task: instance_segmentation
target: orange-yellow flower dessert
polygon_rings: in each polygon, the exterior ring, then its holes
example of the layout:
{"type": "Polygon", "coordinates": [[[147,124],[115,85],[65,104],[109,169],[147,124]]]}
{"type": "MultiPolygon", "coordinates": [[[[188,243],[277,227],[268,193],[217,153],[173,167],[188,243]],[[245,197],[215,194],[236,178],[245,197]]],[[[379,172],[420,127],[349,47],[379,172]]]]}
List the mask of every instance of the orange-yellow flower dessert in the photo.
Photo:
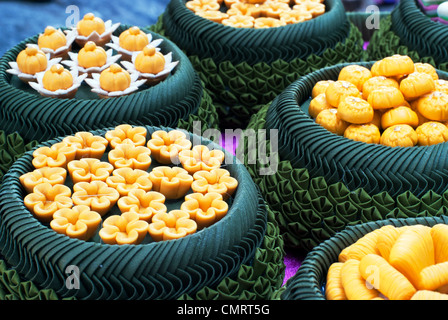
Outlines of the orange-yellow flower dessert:
{"type": "Polygon", "coordinates": [[[32,212],[39,221],[46,223],[50,222],[53,218],[53,214],[58,210],[62,208],[70,208],[73,206],[73,202],[70,196],[72,195],[70,188],[61,184],[52,185],[46,182],[37,185],[34,187],[33,192],[25,196],[24,201],[25,206],[32,212]]]}
{"type": "Polygon", "coordinates": [[[219,168],[224,160],[225,156],[224,152],[220,150],[209,150],[208,146],[200,145],[196,145],[190,150],[182,150],[179,154],[179,159],[184,169],[188,171],[188,173],[192,174],[198,171],[203,170],[210,171],[210,170],[219,168]]]}
{"type": "Polygon", "coordinates": [[[53,219],[50,223],[50,227],[55,231],[69,237],[87,241],[93,236],[101,222],[101,216],[96,212],[91,210],[88,206],[83,205],[79,205],[68,208],[63,208],[56,211],[53,215],[53,219]]]}
{"type": "Polygon", "coordinates": [[[141,189],[145,191],[149,191],[152,189],[153,185],[148,172],[143,170],[138,169],[134,169],[126,167],[114,169],[111,176],[106,179],[106,183],[111,187],[115,189],[119,192],[120,196],[128,195],[129,192],[134,189],[141,189]]]}
{"type": "Polygon", "coordinates": [[[112,150],[108,154],[108,158],[110,163],[116,168],[129,168],[134,169],[147,170],[150,166],[152,161],[151,158],[151,150],[144,146],[135,146],[132,144],[119,144],[112,150]]]}
{"type": "Polygon", "coordinates": [[[70,146],[74,147],[76,150],[76,159],[87,158],[95,158],[100,159],[105,152],[108,142],[104,137],[96,135],[90,132],[85,132],[81,131],[69,136],[63,138],[63,142],[70,146]]]}
{"type": "Polygon", "coordinates": [[[126,212],[119,215],[113,215],[104,220],[102,227],[99,232],[100,237],[104,243],[113,245],[114,244],[122,245],[127,244],[138,244],[142,242],[148,231],[148,222],[139,219],[137,214],[133,212],[126,212]]]}
{"type": "Polygon", "coordinates": [[[161,193],[168,199],[178,199],[184,196],[189,190],[193,181],[193,178],[185,169],[178,167],[159,166],[153,168],[149,175],[150,179],[153,184],[153,190],[161,193]]]}
{"type": "Polygon", "coordinates": [[[65,180],[66,180],[67,172],[64,168],[60,167],[49,167],[45,166],[47,167],[42,167],[34,170],[30,172],[24,174],[19,177],[20,182],[25,188],[26,192],[31,193],[36,185],[43,183],[49,183],[52,185],[60,184],[64,184],[65,180]]]}
{"type": "Polygon", "coordinates": [[[92,211],[97,211],[102,217],[115,205],[118,200],[120,196],[117,190],[113,188],[108,186],[108,184],[102,181],[94,181],[90,182],[79,182],[73,185],[73,189],[72,200],[75,205],[84,205],[89,206],[92,211]]]}
{"type": "Polygon", "coordinates": [[[238,182],[235,178],[231,177],[229,171],[219,168],[221,169],[213,169],[210,171],[200,171],[196,172],[193,176],[194,180],[191,187],[194,192],[198,192],[204,194],[210,192],[214,192],[218,193],[222,195],[223,199],[227,199],[232,196],[238,186],[238,182]]]}
{"type": "Polygon", "coordinates": [[[67,144],[66,142],[60,142],[56,143],[49,147],[45,146],[39,148],[33,151],[33,157],[32,164],[36,169],[44,167],[57,167],[66,168],[67,163],[75,159],[76,153],[76,148],[67,144]]]}
{"type": "Polygon", "coordinates": [[[185,196],[185,201],[181,205],[181,210],[188,212],[191,219],[196,221],[199,230],[209,226],[220,220],[227,214],[228,210],[228,204],[223,199],[222,195],[214,192],[210,192],[205,194],[199,193],[195,193],[189,194],[185,196]]]}
{"type": "Polygon", "coordinates": [[[113,130],[106,131],[105,137],[109,142],[111,149],[115,148],[119,144],[132,144],[136,146],[144,146],[146,143],[146,137],[147,131],[145,127],[139,126],[133,126],[126,124],[116,126],[113,130]]]}
{"type": "Polygon", "coordinates": [[[103,181],[104,183],[110,175],[114,169],[113,165],[107,162],[102,161],[96,158],[83,158],[79,160],[74,160],[68,163],[67,166],[70,176],[74,184],[80,182],[103,181]]]}
{"type": "Polygon", "coordinates": [[[188,213],[184,211],[180,210],[173,210],[166,213],[158,213],[154,215],[152,221],[148,227],[148,231],[151,237],[155,241],[164,241],[178,239],[189,235],[195,233],[197,229],[197,225],[195,221],[190,218],[188,213]]]}
{"type": "Polygon", "coordinates": [[[138,214],[140,220],[143,220],[149,223],[152,219],[153,215],[160,212],[166,212],[167,208],[165,204],[165,196],[159,192],[151,191],[147,192],[141,189],[134,189],[129,191],[128,195],[120,198],[117,203],[119,208],[122,213],[127,212],[133,212],[138,214]]]}
{"type": "Polygon", "coordinates": [[[191,149],[192,144],[191,142],[182,131],[177,130],[167,131],[159,130],[152,133],[151,138],[147,143],[147,147],[151,150],[151,154],[153,158],[158,162],[162,164],[170,164],[178,162],[178,155],[181,150],[187,150],[191,149]]]}

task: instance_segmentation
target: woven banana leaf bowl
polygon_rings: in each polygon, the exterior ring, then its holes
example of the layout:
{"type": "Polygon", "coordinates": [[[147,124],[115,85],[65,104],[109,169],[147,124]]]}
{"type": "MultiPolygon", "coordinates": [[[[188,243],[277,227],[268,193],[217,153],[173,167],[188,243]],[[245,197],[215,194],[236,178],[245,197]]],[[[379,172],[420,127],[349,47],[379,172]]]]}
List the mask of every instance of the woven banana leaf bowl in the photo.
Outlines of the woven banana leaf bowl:
{"type": "MultiPolygon", "coordinates": [[[[16,161],[4,177],[0,192],[0,256],[25,280],[31,281],[40,288],[51,289],[60,297],[74,297],[81,300],[88,299],[176,299],[185,294],[193,296],[199,290],[205,287],[212,287],[225,278],[236,274],[243,264],[250,266],[254,258],[255,251],[261,244],[267,228],[267,209],[256,186],[243,165],[226,152],[226,158],[236,160],[226,162],[225,167],[238,182],[238,188],[228,201],[229,209],[225,217],[212,225],[180,239],[158,242],[147,240],[135,245],[117,245],[105,244],[96,234],[91,240],[85,241],[72,238],[56,232],[48,224],[37,220],[24,205],[25,190],[19,179],[20,175],[34,170],[32,151],[42,146],[49,146],[62,140],[62,136],[38,145],[16,161]],[[77,266],[80,271],[80,288],[70,288],[66,286],[66,269],[71,266],[77,266]]],[[[192,144],[207,144],[209,148],[220,147],[191,133],[192,144]]],[[[169,131],[171,128],[146,126],[148,138],[157,129],[169,131]]],[[[104,136],[109,129],[90,131],[95,135],[104,136]]],[[[166,205],[174,208],[180,205],[175,202],[166,205]]],[[[113,207],[108,214],[113,214],[113,207]]]]}
{"type": "MultiPolygon", "coordinates": [[[[26,39],[5,53],[0,60],[0,128],[7,132],[17,132],[24,138],[29,141],[33,140],[44,141],[79,131],[89,131],[118,125],[124,123],[139,125],[147,125],[177,127],[179,120],[187,120],[189,115],[197,113],[203,94],[203,87],[189,60],[185,55],[174,43],[160,35],[142,28],[143,32],[150,33],[153,39],[164,39],[159,46],[164,55],[172,51],[172,61],[178,61],[177,65],[165,80],[153,86],[142,85],[137,92],[124,96],[102,99],[83,81],[74,98],[67,99],[44,97],[26,83],[22,82],[16,75],[12,75],[6,72],[10,67],[9,62],[15,61],[18,54],[30,43],[37,43],[38,35],[26,39]]],[[[113,33],[117,37],[130,26],[120,25],[113,33]]],[[[75,42],[72,47],[73,52],[78,51],[79,47],[75,42]]]]}
{"type": "Polygon", "coordinates": [[[288,280],[285,291],[281,295],[281,300],[325,300],[325,287],[328,269],[333,263],[338,262],[338,257],[342,250],[355,242],[367,234],[386,225],[390,225],[398,227],[418,224],[431,227],[437,224],[446,224],[448,220],[446,216],[441,217],[431,217],[381,220],[349,227],[338,233],[309,252],[298,271],[295,275],[288,280]]]}

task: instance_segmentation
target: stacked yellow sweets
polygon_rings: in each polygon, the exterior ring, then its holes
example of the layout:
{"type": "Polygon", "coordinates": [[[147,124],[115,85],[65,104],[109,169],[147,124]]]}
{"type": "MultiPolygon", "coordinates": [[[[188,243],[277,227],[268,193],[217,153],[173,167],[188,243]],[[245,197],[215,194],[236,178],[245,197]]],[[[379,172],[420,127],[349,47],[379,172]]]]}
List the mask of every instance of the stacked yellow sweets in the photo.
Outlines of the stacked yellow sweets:
{"type": "Polygon", "coordinates": [[[326,8],[323,0],[190,0],[186,2],[186,7],[198,15],[211,21],[236,28],[253,28],[258,29],[285,26],[285,25],[294,24],[310,20],[325,13],[326,8]]]}
{"type": "Polygon", "coordinates": [[[166,131],[161,130],[153,132],[150,140],[146,140],[147,132],[146,128],[124,124],[106,132],[104,137],[87,132],[80,132],[48,147],[40,147],[34,151],[32,163],[36,170],[21,175],[20,180],[27,194],[24,199],[25,206],[41,222],[47,224],[55,231],[70,237],[88,241],[97,233],[104,244],[140,244],[148,234],[155,241],[179,239],[211,225],[224,217],[228,211],[227,200],[235,191],[239,183],[227,170],[221,167],[225,154],[220,150],[209,150],[208,146],[198,145],[194,146],[184,132],[178,130],[166,131]],[[118,207],[120,214],[111,213],[114,206],[118,207]],[[168,210],[167,201],[172,201],[172,210],[168,210]],[[72,183],[66,183],[69,176],[72,183]]]}
{"type": "Polygon", "coordinates": [[[327,300],[448,300],[448,225],[442,224],[437,224],[431,227],[418,224],[408,226],[396,227],[391,225],[387,225],[368,233],[351,245],[343,249],[339,255],[338,262],[334,262],[328,270],[325,288],[325,295],[327,300]]]}
{"type": "Polygon", "coordinates": [[[312,99],[309,106],[309,114],[319,124],[328,130],[334,133],[356,141],[386,145],[392,147],[400,146],[406,147],[434,145],[448,140],[448,129],[446,125],[448,120],[448,81],[440,79],[434,67],[426,63],[414,63],[410,57],[402,55],[392,55],[374,63],[371,69],[358,65],[350,65],[342,68],[338,76],[338,80],[323,80],[316,83],[312,91],[312,99]]]}

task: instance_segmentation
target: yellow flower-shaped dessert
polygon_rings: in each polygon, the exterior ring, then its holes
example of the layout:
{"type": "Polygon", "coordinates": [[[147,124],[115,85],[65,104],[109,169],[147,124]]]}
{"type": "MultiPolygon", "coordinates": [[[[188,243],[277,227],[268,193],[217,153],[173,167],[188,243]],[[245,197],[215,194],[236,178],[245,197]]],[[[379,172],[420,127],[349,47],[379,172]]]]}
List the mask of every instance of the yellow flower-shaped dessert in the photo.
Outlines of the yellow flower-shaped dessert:
{"type": "Polygon", "coordinates": [[[220,5],[218,1],[216,0],[191,0],[186,2],[186,4],[185,4],[187,8],[194,12],[212,10],[218,10],[220,9],[220,5]]]}
{"type": "Polygon", "coordinates": [[[117,190],[121,196],[127,195],[133,189],[141,189],[145,191],[149,191],[152,189],[153,185],[148,172],[143,170],[128,168],[124,167],[124,168],[115,169],[112,173],[112,175],[106,179],[107,184],[111,187],[117,190]]]}
{"type": "Polygon", "coordinates": [[[94,41],[98,46],[103,46],[111,41],[112,34],[118,27],[121,23],[116,23],[112,24],[111,20],[103,21],[100,17],[96,17],[93,13],[87,13],[77,24],[73,29],[77,36],[76,35],[75,41],[82,47],[89,41],[94,41]]]}
{"type": "Polygon", "coordinates": [[[151,191],[147,192],[141,189],[134,189],[129,191],[128,195],[120,198],[117,203],[119,208],[122,213],[127,212],[133,212],[138,214],[140,220],[143,220],[149,223],[152,219],[153,215],[160,212],[166,212],[167,208],[164,203],[165,203],[165,196],[159,192],[151,191]]]}
{"type": "Polygon", "coordinates": [[[310,1],[296,1],[297,4],[293,6],[293,9],[298,10],[303,10],[307,11],[312,14],[313,18],[321,15],[325,13],[326,9],[325,5],[322,3],[318,1],[314,1],[308,0],[310,1]]]}
{"type": "Polygon", "coordinates": [[[61,167],[42,167],[31,172],[26,173],[20,176],[19,180],[24,187],[27,192],[31,193],[36,185],[43,183],[50,183],[51,185],[62,184],[65,182],[67,173],[65,169],[61,167]]]}
{"type": "Polygon", "coordinates": [[[152,161],[151,158],[151,150],[144,146],[135,146],[132,144],[120,144],[108,153],[108,158],[110,163],[116,168],[129,168],[134,169],[147,170],[150,166],[152,161]]]}
{"type": "Polygon", "coordinates": [[[221,169],[214,169],[210,171],[200,171],[196,172],[193,176],[194,180],[191,187],[194,192],[198,192],[204,194],[210,192],[215,192],[221,194],[223,197],[223,199],[228,199],[235,191],[238,185],[238,182],[235,178],[231,177],[229,171],[219,168],[221,169]]]}
{"type": "Polygon", "coordinates": [[[178,167],[158,166],[151,171],[149,175],[151,181],[153,185],[153,190],[161,193],[168,199],[178,199],[182,197],[187,193],[190,188],[193,181],[193,177],[184,169],[178,167]]]}
{"type": "Polygon", "coordinates": [[[397,81],[395,79],[389,78],[382,76],[373,76],[373,77],[365,81],[363,85],[362,92],[362,97],[367,101],[368,97],[372,91],[380,87],[386,86],[390,86],[399,89],[399,85],[397,81]]]}
{"type": "Polygon", "coordinates": [[[343,81],[347,81],[354,84],[358,89],[360,92],[364,89],[363,88],[364,83],[372,77],[371,71],[367,68],[359,65],[350,65],[342,68],[338,76],[338,80],[343,81]]]}
{"type": "Polygon", "coordinates": [[[72,197],[74,205],[84,205],[89,206],[92,211],[96,211],[102,216],[106,214],[115,204],[118,200],[120,196],[117,190],[113,188],[108,186],[108,184],[102,181],[93,181],[91,182],[81,182],[74,184],[72,197]]]}
{"type": "Polygon", "coordinates": [[[49,222],[53,219],[53,214],[58,210],[62,208],[69,208],[73,206],[73,202],[71,198],[71,191],[69,187],[61,184],[52,185],[45,182],[34,187],[33,192],[24,197],[24,205],[35,215],[37,219],[44,223],[49,222]]]}
{"type": "Polygon", "coordinates": [[[256,5],[243,2],[237,2],[233,4],[232,4],[231,8],[227,10],[228,17],[229,16],[240,15],[244,15],[251,16],[255,18],[258,18],[261,14],[261,7],[256,5]]]}
{"type": "Polygon", "coordinates": [[[360,124],[367,123],[373,120],[374,110],[372,106],[366,101],[359,97],[348,96],[339,103],[338,108],[338,113],[342,120],[351,123],[356,124],[360,124]]]}
{"type": "Polygon", "coordinates": [[[109,142],[111,149],[115,148],[119,144],[132,144],[136,146],[144,146],[146,143],[146,137],[147,131],[145,127],[137,126],[133,126],[126,124],[121,125],[117,126],[112,130],[106,131],[105,137],[109,142]]]}
{"type": "Polygon", "coordinates": [[[263,16],[272,18],[279,19],[281,13],[287,12],[292,10],[290,6],[288,4],[280,2],[274,1],[266,1],[262,6],[261,13],[262,11],[263,16]]]}
{"type": "Polygon", "coordinates": [[[81,158],[83,159],[71,161],[67,164],[67,168],[69,172],[71,178],[74,184],[80,182],[103,181],[104,183],[110,175],[114,169],[113,165],[95,158],[81,158]]]}
{"type": "Polygon", "coordinates": [[[226,26],[237,28],[253,28],[255,19],[254,17],[247,15],[232,15],[234,16],[229,16],[229,18],[225,19],[222,20],[222,24],[226,26]]]}
{"type": "Polygon", "coordinates": [[[414,67],[414,63],[410,57],[408,56],[396,54],[397,55],[390,56],[376,62],[374,64],[371,68],[372,75],[374,76],[397,77],[410,74],[414,72],[415,68],[414,67]]]}
{"type": "Polygon", "coordinates": [[[56,232],[67,235],[69,237],[87,241],[93,236],[102,220],[100,214],[91,210],[88,206],[82,205],[78,205],[71,208],[63,208],[56,211],[53,215],[53,219],[50,223],[50,227],[56,232]]]}
{"type": "Polygon", "coordinates": [[[208,10],[206,11],[201,11],[195,12],[195,14],[203,18],[217,23],[221,23],[223,19],[225,19],[229,17],[229,14],[221,11],[213,10],[208,10]]]}
{"type": "Polygon", "coordinates": [[[407,101],[410,101],[418,98],[433,91],[435,88],[434,80],[430,74],[419,72],[415,72],[410,74],[404,79],[400,83],[400,90],[407,101]]]}
{"type": "Polygon", "coordinates": [[[261,18],[256,18],[254,21],[254,27],[255,29],[272,28],[284,26],[286,25],[286,23],[278,19],[270,17],[259,17],[261,18]]]}
{"type": "Polygon", "coordinates": [[[150,140],[148,141],[147,146],[151,151],[152,157],[158,162],[162,164],[169,164],[178,162],[178,155],[181,150],[187,150],[191,149],[192,144],[191,142],[182,131],[176,130],[168,131],[158,130],[153,133],[150,140]]]}
{"type": "Polygon", "coordinates": [[[51,147],[44,146],[37,149],[33,151],[33,158],[32,163],[35,168],[50,167],[59,167],[66,168],[67,163],[75,159],[76,153],[76,149],[64,142],[54,143],[51,147]]]}
{"type": "Polygon", "coordinates": [[[370,93],[367,100],[370,105],[376,110],[382,109],[382,110],[396,107],[405,105],[405,99],[403,95],[400,90],[394,87],[390,86],[386,86],[384,87],[380,87],[373,90],[370,93]]]}
{"type": "Polygon", "coordinates": [[[377,144],[380,142],[381,134],[379,129],[376,125],[372,124],[350,124],[344,132],[344,137],[355,141],[359,141],[367,143],[373,143],[377,144]]]}
{"type": "Polygon", "coordinates": [[[197,224],[198,230],[209,226],[223,218],[227,214],[228,210],[228,204],[223,200],[222,195],[218,193],[211,192],[206,194],[198,193],[194,193],[190,194],[185,197],[185,202],[183,202],[181,206],[181,210],[188,212],[191,219],[195,220],[197,224]]]}
{"type": "Polygon", "coordinates": [[[66,144],[75,148],[76,150],[76,159],[87,158],[95,158],[100,159],[103,155],[109,142],[105,138],[95,135],[90,132],[78,132],[74,135],[65,137],[63,140],[66,144]]]}
{"type": "Polygon", "coordinates": [[[418,135],[412,127],[408,125],[395,125],[388,128],[382,133],[380,143],[387,146],[394,147],[411,147],[416,145],[418,141],[418,135]]]}
{"type": "Polygon", "coordinates": [[[328,103],[333,107],[337,108],[340,102],[349,96],[357,97],[361,97],[361,94],[356,85],[355,85],[347,81],[339,80],[329,84],[325,92],[328,103]]]}
{"type": "Polygon", "coordinates": [[[304,10],[296,9],[292,9],[294,10],[287,11],[280,13],[280,17],[279,15],[280,20],[287,24],[293,24],[302,22],[313,19],[312,18],[312,14],[309,12],[304,10]]]}
{"type": "Polygon", "coordinates": [[[190,150],[182,150],[179,154],[179,159],[184,169],[188,170],[188,173],[192,174],[198,171],[203,170],[210,171],[210,170],[219,168],[224,160],[225,156],[224,152],[220,150],[209,150],[208,146],[200,145],[196,145],[190,150]]]}
{"type": "Polygon", "coordinates": [[[99,234],[103,242],[107,244],[116,244],[120,245],[127,244],[138,244],[142,242],[148,231],[148,224],[146,221],[140,220],[137,214],[133,212],[126,212],[119,215],[113,215],[104,220],[102,227],[99,232],[99,234]]]}
{"type": "Polygon", "coordinates": [[[432,121],[428,121],[417,127],[416,132],[418,136],[418,144],[423,146],[427,146],[445,142],[448,141],[448,128],[445,124],[438,122],[432,121]]]}
{"type": "Polygon", "coordinates": [[[337,108],[330,108],[320,111],[316,118],[315,122],[331,132],[338,135],[343,135],[345,130],[349,124],[345,121],[339,116],[337,108]]]}
{"type": "Polygon", "coordinates": [[[189,218],[189,214],[187,212],[180,210],[173,210],[167,213],[158,213],[154,215],[152,221],[148,227],[148,231],[150,235],[154,241],[164,241],[178,239],[194,233],[195,233],[197,229],[197,225],[195,221],[189,218]]]}

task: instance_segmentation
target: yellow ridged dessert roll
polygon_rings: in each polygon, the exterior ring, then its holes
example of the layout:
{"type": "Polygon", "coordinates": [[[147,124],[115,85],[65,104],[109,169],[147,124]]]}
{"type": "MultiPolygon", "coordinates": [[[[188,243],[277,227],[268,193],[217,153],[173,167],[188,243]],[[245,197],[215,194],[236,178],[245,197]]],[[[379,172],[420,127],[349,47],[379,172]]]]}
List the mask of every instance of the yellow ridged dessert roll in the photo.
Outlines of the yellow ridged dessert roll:
{"type": "Polygon", "coordinates": [[[372,253],[379,254],[377,247],[377,241],[378,237],[382,232],[381,228],[368,233],[349,246],[343,249],[339,255],[339,262],[344,262],[349,259],[353,259],[360,260],[364,255],[372,253]]]}
{"type": "Polygon", "coordinates": [[[431,227],[420,225],[416,225],[409,228],[400,235],[396,241],[390,252],[389,259],[389,263],[408,278],[415,287],[418,286],[420,279],[420,272],[425,268],[434,264],[434,247],[431,235],[431,227]]]}
{"type": "Polygon", "coordinates": [[[444,263],[435,264],[427,267],[422,270],[420,274],[420,281],[418,289],[423,290],[436,290],[447,285],[448,283],[448,262],[442,262],[444,263]]]}
{"type": "Polygon", "coordinates": [[[380,294],[377,290],[373,288],[369,289],[364,278],[361,275],[359,265],[360,267],[360,261],[355,259],[350,259],[343,263],[341,270],[341,281],[346,295],[349,300],[370,300],[378,297],[380,294]]]}
{"type": "Polygon", "coordinates": [[[418,290],[411,299],[412,300],[448,300],[448,295],[446,294],[441,293],[433,291],[423,290],[418,290]]]}
{"type": "Polygon", "coordinates": [[[435,224],[431,229],[431,235],[433,239],[434,244],[435,256],[435,263],[439,263],[448,261],[448,225],[442,224],[435,224]]]}
{"type": "Polygon", "coordinates": [[[417,291],[407,278],[393,267],[381,256],[373,254],[368,254],[361,259],[359,268],[362,277],[375,288],[385,296],[391,300],[409,300],[415,293],[417,291]]]}
{"type": "Polygon", "coordinates": [[[389,260],[389,256],[391,249],[393,246],[398,237],[406,230],[406,226],[402,227],[398,227],[388,226],[389,227],[382,230],[385,231],[381,233],[378,237],[377,243],[377,247],[382,257],[386,259],[387,260],[389,260]]]}
{"type": "Polygon", "coordinates": [[[341,270],[344,263],[338,262],[334,262],[329,268],[327,275],[327,279],[325,289],[325,296],[327,300],[347,300],[347,299],[341,280],[341,270]]]}

